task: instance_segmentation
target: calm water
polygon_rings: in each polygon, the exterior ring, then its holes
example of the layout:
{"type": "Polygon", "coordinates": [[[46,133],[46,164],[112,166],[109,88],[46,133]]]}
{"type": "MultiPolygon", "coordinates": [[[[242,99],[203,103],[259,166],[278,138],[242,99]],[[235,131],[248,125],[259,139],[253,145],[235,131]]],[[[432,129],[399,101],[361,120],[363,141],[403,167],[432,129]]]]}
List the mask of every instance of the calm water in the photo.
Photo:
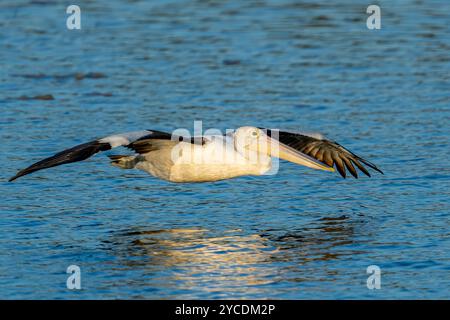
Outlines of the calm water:
{"type": "Polygon", "coordinates": [[[0,3],[0,106],[1,140],[0,299],[138,298],[166,299],[173,298],[328,298],[335,299],[450,298],[450,188],[450,105],[450,1],[399,1],[382,3],[382,30],[372,31],[365,27],[367,1],[312,2],[274,1],[243,1],[227,3],[212,1],[80,1],[83,30],[66,30],[66,2],[53,1],[6,1],[0,3]],[[386,174],[355,180],[283,163],[277,176],[245,177],[216,183],[196,184],[173,184],[158,180],[140,171],[126,171],[111,167],[104,153],[83,162],[43,171],[9,184],[7,180],[15,171],[65,148],[113,133],[145,129],[171,130],[182,127],[192,130],[194,120],[203,120],[203,127],[225,129],[246,125],[320,131],[380,166],[386,174]],[[81,267],[83,290],[74,292],[66,289],[66,268],[73,263],[81,267]],[[368,290],[366,268],[373,264],[382,268],[381,290],[368,290]]]}

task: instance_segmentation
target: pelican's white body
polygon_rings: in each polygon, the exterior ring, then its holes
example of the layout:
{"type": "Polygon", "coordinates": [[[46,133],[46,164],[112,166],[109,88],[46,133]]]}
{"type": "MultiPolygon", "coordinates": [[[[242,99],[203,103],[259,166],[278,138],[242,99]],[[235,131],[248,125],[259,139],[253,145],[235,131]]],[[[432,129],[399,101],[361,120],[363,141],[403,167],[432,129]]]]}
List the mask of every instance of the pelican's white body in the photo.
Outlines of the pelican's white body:
{"type": "Polygon", "coordinates": [[[143,155],[136,156],[134,168],[143,170],[159,178],[173,182],[201,182],[222,180],[245,175],[261,175],[271,169],[272,162],[270,156],[258,154],[256,157],[246,157],[239,152],[235,145],[233,136],[207,136],[205,144],[193,144],[185,142],[175,143],[173,147],[169,148],[164,148],[147,153],[143,155]]]}

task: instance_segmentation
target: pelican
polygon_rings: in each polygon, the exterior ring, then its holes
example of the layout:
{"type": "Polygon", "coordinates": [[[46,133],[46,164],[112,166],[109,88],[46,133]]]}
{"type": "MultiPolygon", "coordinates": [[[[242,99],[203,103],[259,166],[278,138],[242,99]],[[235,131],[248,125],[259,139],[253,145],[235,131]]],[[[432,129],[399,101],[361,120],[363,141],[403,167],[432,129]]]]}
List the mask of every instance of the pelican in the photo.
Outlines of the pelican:
{"type": "Polygon", "coordinates": [[[336,169],[344,179],[347,169],[353,177],[358,178],[358,174],[355,166],[366,175],[370,177],[370,173],[362,164],[382,174],[384,173],[374,164],[356,155],[336,142],[326,139],[323,135],[244,126],[225,134],[215,134],[196,137],[189,137],[153,130],[146,130],[112,135],[75,146],[35,163],[19,172],[8,181],[11,181],[39,170],[84,160],[99,152],[122,146],[134,151],[133,155],[108,155],[113,166],[124,169],[137,169],[145,171],[158,178],[172,182],[206,182],[222,180],[247,175],[262,175],[267,173],[272,169],[273,159],[281,159],[311,168],[332,172],[336,169]]]}

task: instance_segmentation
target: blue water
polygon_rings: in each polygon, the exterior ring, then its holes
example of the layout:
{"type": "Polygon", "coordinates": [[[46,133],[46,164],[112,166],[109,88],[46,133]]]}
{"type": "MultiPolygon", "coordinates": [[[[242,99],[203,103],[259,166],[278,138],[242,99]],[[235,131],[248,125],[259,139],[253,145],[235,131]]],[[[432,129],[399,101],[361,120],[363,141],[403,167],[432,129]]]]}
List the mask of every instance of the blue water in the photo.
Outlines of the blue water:
{"type": "Polygon", "coordinates": [[[69,31],[66,27],[66,3],[58,1],[5,1],[0,2],[0,134],[1,138],[0,299],[218,298],[361,299],[450,298],[450,142],[450,3],[446,0],[424,1],[381,1],[382,30],[366,29],[368,1],[232,1],[80,1],[83,29],[69,31]],[[275,176],[247,177],[206,184],[174,184],[158,180],[140,171],[125,171],[111,166],[104,153],[86,161],[42,171],[8,184],[7,179],[24,167],[65,148],[110,134],[145,129],[171,131],[177,128],[193,129],[194,120],[203,120],[203,128],[235,128],[243,125],[319,131],[377,164],[386,174],[354,180],[284,162],[275,176]],[[81,267],[81,291],[66,289],[67,267],[74,264],[81,267]],[[368,265],[381,267],[381,289],[369,290],[366,285],[368,265]]]}

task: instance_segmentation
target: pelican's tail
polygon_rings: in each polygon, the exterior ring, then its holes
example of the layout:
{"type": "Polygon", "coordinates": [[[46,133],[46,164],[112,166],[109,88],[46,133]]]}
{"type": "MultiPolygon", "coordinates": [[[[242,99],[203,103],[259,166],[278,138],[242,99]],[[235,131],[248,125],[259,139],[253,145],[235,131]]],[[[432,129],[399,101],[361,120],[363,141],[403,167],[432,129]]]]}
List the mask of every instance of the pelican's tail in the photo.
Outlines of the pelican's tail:
{"type": "Polygon", "coordinates": [[[135,168],[135,166],[140,160],[138,155],[128,156],[130,155],[111,155],[107,156],[111,159],[111,164],[116,167],[124,169],[131,169],[135,168]]]}

